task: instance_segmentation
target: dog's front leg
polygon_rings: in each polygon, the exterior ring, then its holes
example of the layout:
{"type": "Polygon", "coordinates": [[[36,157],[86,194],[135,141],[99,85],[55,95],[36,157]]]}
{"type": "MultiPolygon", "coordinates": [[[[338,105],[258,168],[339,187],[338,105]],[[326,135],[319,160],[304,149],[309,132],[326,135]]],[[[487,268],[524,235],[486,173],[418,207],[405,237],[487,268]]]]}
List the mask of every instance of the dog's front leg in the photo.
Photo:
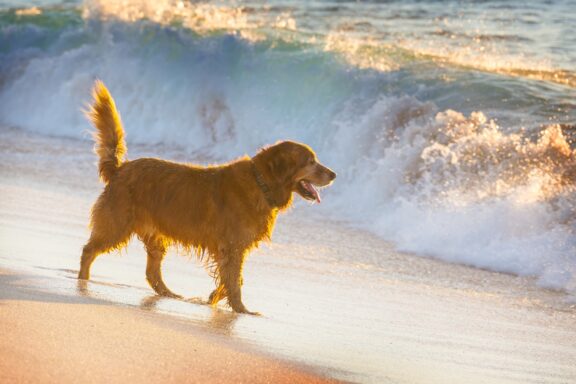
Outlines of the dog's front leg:
{"type": "MultiPolygon", "coordinates": [[[[223,286],[225,293],[227,297],[228,303],[233,310],[238,313],[245,313],[255,315],[259,315],[259,313],[247,310],[242,301],[242,296],[241,289],[243,280],[242,275],[243,265],[245,257],[245,252],[230,250],[224,250],[221,254],[222,257],[217,259],[218,265],[220,285],[223,286]]],[[[216,297],[211,297],[212,301],[217,301],[216,297]]]]}

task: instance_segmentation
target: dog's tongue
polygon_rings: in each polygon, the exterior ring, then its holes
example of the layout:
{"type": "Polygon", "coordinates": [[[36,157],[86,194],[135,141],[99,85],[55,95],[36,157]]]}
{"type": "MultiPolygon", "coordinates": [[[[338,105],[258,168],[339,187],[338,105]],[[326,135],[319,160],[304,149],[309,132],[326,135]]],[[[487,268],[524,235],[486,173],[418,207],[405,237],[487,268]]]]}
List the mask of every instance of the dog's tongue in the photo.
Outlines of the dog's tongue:
{"type": "Polygon", "coordinates": [[[302,183],[303,187],[314,196],[315,200],[319,203],[322,201],[318,192],[310,182],[303,180],[302,183]]]}

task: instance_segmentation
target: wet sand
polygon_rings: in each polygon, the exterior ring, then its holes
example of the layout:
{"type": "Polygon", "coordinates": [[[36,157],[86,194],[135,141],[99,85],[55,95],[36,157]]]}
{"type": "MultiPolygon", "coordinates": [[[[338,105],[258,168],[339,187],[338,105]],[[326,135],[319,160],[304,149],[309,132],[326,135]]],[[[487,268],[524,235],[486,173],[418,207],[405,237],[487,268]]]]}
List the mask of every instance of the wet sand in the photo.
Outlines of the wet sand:
{"type": "MultiPolygon", "coordinates": [[[[322,380],[321,375],[347,381],[373,383],[571,383],[576,381],[576,307],[564,293],[539,288],[532,279],[475,269],[396,252],[391,245],[365,232],[348,228],[344,223],[329,222],[309,205],[299,204],[279,219],[272,243],[255,251],[246,264],[244,292],[246,307],[263,313],[262,317],[233,314],[224,306],[214,309],[197,303],[206,298],[213,286],[200,264],[171,250],[165,263],[164,275],[169,288],[187,297],[188,301],[158,298],[144,280],[145,257],[140,243],[133,241],[125,252],[98,257],[94,265],[92,280],[79,288],[75,279],[81,247],[89,234],[86,227],[90,205],[100,190],[88,142],[44,138],[16,131],[0,130],[0,285],[0,327],[16,330],[2,340],[1,364],[19,365],[49,382],[59,372],[87,368],[92,375],[103,374],[92,365],[91,354],[82,349],[83,343],[93,343],[103,367],[108,356],[133,367],[134,380],[126,375],[123,382],[135,382],[155,372],[157,358],[166,363],[165,376],[178,381],[199,366],[197,375],[212,369],[210,359],[192,355],[196,344],[204,346],[213,357],[223,351],[222,367],[213,369],[228,381],[226,362],[238,363],[235,373],[248,380],[253,369],[243,373],[242,367],[265,370],[273,383],[290,371],[295,380],[322,380]],[[50,340],[63,341],[59,348],[47,348],[50,340]],[[55,372],[46,367],[58,360],[63,362],[55,372]],[[86,332],[85,323],[94,324],[86,332]],[[149,336],[156,331],[161,337],[149,336]]],[[[132,148],[132,158],[149,153],[161,153],[161,148],[132,148]]],[[[111,362],[110,372],[120,372],[125,364],[111,362]]]]}
{"type": "Polygon", "coordinates": [[[0,383],[143,383],[147,382],[170,383],[319,383],[334,382],[309,369],[258,353],[228,338],[210,333],[179,318],[116,305],[81,296],[66,296],[48,291],[41,286],[51,286],[51,279],[29,274],[0,270],[0,328],[4,330],[0,342],[0,383]]]}

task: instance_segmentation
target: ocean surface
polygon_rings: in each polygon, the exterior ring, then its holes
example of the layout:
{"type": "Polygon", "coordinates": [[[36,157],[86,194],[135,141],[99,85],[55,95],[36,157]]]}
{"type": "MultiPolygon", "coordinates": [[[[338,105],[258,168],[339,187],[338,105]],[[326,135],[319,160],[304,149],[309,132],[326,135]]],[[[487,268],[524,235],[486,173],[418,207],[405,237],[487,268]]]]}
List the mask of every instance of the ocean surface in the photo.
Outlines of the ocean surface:
{"type": "MultiPolygon", "coordinates": [[[[576,295],[576,159],[573,141],[576,137],[576,1],[244,1],[207,3],[165,0],[24,1],[0,0],[0,127],[53,138],[90,140],[88,123],[81,112],[90,98],[90,88],[97,77],[105,82],[115,98],[127,132],[128,147],[136,145],[185,156],[189,161],[205,163],[230,160],[281,139],[301,140],[314,148],[320,159],[340,175],[332,187],[323,191],[323,204],[310,208],[314,215],[368,231],[388,241],[401,251],[501,272],[536,277],[540,285],[576,295]]],[[[366,256],[349,262],[381,267],[384,261],[366,256]]],[[[357,253],[338,257],[358,258],[357,253]]]]}

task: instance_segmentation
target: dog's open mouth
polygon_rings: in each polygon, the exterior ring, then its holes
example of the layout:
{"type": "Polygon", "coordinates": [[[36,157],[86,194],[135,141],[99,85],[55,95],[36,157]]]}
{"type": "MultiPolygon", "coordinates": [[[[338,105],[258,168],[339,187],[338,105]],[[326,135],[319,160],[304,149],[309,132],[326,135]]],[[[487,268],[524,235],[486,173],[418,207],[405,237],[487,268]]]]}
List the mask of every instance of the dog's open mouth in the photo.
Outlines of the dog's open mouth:
{"type": "Polygon", "coordinates": [[[321,201],[320,195],[317,189],[308,181],[303,179],[298,182],[298,193],[304,198],[308,200],[314,200],[320,203],[321,201]]]}

